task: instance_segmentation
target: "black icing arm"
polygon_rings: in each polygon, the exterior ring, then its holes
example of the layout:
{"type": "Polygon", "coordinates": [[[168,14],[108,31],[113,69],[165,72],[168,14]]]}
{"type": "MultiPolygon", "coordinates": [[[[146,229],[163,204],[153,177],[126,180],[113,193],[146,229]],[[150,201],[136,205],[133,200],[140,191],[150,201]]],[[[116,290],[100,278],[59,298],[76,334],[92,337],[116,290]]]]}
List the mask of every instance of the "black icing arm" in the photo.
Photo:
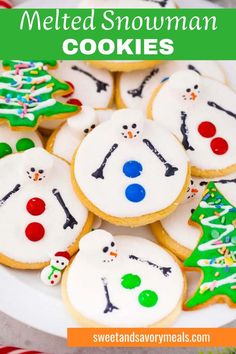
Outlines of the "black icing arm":
{"type": "Polygon", "coordinates": [[[101,278],[103,285],[106,299],[107,303],[104,311],[105,314],[109,312],[112,312],[114,309],[119,310],[119,308],[115,306],[111,303],[110,297],[108,289],[107,279],[103,277],[104,278],[101,278]]]}
{"type": "Polygon", "coordinates": [[[118,148],[118,144],[113,144],[113,145],[109,151],[105,156],[102,163],[98,169],[94,172],[92,174],[93,177],[97,179],[104,179],[104,177],[103,172],[108,160],[109,160],[109,159],[114,151],[118,148]]]}
{"type": "Polygon", "coordinates": [[[3,197],[0,201],[0,207],[2,207],[11,196],[16,193],[20,190],[21,186],[20,184],[17,184],[14,188],[3,197]]]}
{"type": "Polygon", "coordinates": [[[58,189],[53,189],[52,191],[53,195],[54,195],[64,211],[66,216],[66,221],[64,225],[63,224],[63,229],[67,229],[69,226],[71,229],[75,228],[73,227],[79,223],[75,220],[75,219],[71,214],[69,210],[65,204],[65,203],[58,189]]]}
{"type": "Polygon", "coordinates": [[[131,95],[133,98],[138,97],[142,98],[142,96],[143,90],[149,80],[151,80],[151,78],[159,72],[159,68],[155,68],[146,76],[138,87],[134,89],[128,90],[127,93],[131,95]]]}
{"type": "Polygon", "coordinates": [[[109,84],[102,81],[98,79],[93,75],[85,70],[84,70],[80,68],[76,65],[74,65],[73,67],[72,65],[72,70],[74,70],[80,72],[89,77],[96,83],[97,92],[100,93],[102,91],[107,91],[107,86],[108,88],[109,84]]]}
{"type": "Polygon", "coordinates": [[[178,168],[173,166],[169,163],[166,160],[161,154],[148,139],[143,139],[143,141],[150,150],[155,154],[158,159],[162,162],[166,169],[165,176],[168,177],[175,175],[175,172],[178,171],[178,168]]]}
{"type": "Polygon", "coordinates": [[[222,111],[228,115],[234,118],[236,118],[236,114],[226,109],[214,102],[210,101],[208,101],[208,105],[211,107],[219,110],[222,111]]]}
{"type": "Polygon", "coordinates": [[[165,277],[169,276],[170,275],[172,271],[171,267],[164,267],[160,266],[155,263],[152,262],[148,260],[143,259],[134,255],[129,255],[129,259],[137,261],[148,264],[150,266],[160,270],[165,277]]]}
{"type": "Polygon", "coordinates": [[[180,130],[181,132],[183,137],[182,144],[187,152],[187,150],[195,151],[193,150],[195,150],[190,144],[188,140],[188,130],[186,122],[187,118],[187,114],[186,113],[182,111],[181,114],[181,123],[180,130]]]}

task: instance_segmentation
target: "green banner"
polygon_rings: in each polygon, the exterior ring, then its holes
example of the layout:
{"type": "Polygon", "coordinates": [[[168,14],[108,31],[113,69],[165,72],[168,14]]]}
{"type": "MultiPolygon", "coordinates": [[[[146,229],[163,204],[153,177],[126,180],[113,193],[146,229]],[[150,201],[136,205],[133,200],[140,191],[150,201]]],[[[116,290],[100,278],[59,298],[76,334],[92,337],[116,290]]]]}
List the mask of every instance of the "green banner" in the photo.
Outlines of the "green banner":
{"type": "Polygon", "coordinates": [[[15,9],[11,10],[0,10],[0,28],[1,34],[0,57],[5,59],[20,58],[26,60],[33,59],[70,59],[93,60],[171,60],[198,59],[206,60],[210,59],[219,60],[236,59],[236,47],[233,36],[236,32],[236,9],[118,9],[50,9],[30,10],[15,9]]]}

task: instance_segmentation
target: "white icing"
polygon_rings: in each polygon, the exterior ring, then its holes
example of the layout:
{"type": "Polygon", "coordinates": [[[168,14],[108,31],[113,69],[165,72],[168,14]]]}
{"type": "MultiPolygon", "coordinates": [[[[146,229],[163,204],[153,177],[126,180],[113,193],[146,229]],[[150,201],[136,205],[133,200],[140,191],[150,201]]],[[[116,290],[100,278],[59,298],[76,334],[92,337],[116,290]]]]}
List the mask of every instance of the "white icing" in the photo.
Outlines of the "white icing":
{"type": "Polygon", "coordinates": [[[160,9],[167,8],[176,8],[176,6],[172,0],[167,0],[165,6],[163,6],[159,5],[164,1],[152,0],[81,0],[79,3],[79,7],[82,8],[162,8],[160,9]]]}
{"type": "MultiPolygon", "coordinates": [[[[108,71],[104,69],[98,69],[91,66],[82,61],[64,61],[60,60],[58,63],[58,68],[50,71],[53,76],[60,80],[67,81],[72,83],[74,87],[74,93],[67,97],[63,97],[58,100],[65,102],[72,98],[79,99],[83,105],[92,107],[97,109],[106,108],[111,104],[113,95],[114,87],[113,78],[112,74],[108,71]],[[71,69],[75,66],[84,72],[76,70],[71,69]]],[[[48,121],[44,121],[40,123],[40,127],[52,130],[57,128],[63,121],[61,120],[52,120],[48,121]]]]}
{"type": "Polygon", "coordinates": [[[183,141],[183,135],[181,131],[181,112],[187,113],[186,124],[186,128],[188,131],[188,138],[189,144],[194,148],[194,152],[189,149],[187,151],[192,165],[203,170],[214,170],[226,168],[236,163],[236,118],[222,111],[208,105],[208,102],[214,102],[225,109],[236,114],[236,95],[230,88],[219,82],[208,78],[201,77],[196,73],[189,70],[187,71],[180,71],[176,73],[165,83],[156,96],[152,105],[152,115],[153,119],[169,129],[172,133],[176,135],[180,141],[183,141]],[[213,152],[210,145],[214,138],[223,138],[228,144],[228,151],[222,155],[218,155],[213,152]],[[216,134],[210,138],[204,138],[198,131],[199,124],[206,121],[212,123],[216,128],[216,134]],[[190,92],[185,91],[190,89],[190,92]]]}
{"type": "MultiPolygon", "coordinates": [[[[191,210],[196,208],[200,202],[201,198],[203,192],[207,185],[202,186],[199,184],[203,181],[208,182],[212,181],[227,180],[232,180],[236,178],[236,173],[227,176],[208,179],[193,178],[194,182],[194,187],[199,191],[194,198],[189,199],[189,201],[183,204],[179,205],[177,209],[170,215],[161,221],[163,227],[171,238],[181,245],[191,250],[195,248],[201,235],[201,232],[198,228],[188,224],[188,222],[191,216],[191,210]]],[[[230,201],[234,205],[236,205],[236,179],[234,184],[233,182],[225,184],[221,183],[216,183],[216,186],[226,199],[230,201]]]]}
{"type": "MultiPolygon", "coordinates": [[[[214,285],[213,289],[214,289],[226,284],[231,284],[236,283],[236,274],[233,274],[229,276],[220,280],[216,280],[214,281],[214,285]]],[[[213,282],[204,282],[200,287],[200,291],[205,292],[207,288],[208,289],[211,289],[213,282]]]]}
{"type": "Polygon", "coordinates": [[[31,139],[37,147],[42,147],[43,145],[41,140],[37,132],[31,131],[12,131],[6,124],[2,124],[1,126],[0,124],[0,143],[4,143],[9,144],[11,148],[13,153],[17,152],[16,147],[16,145],[17,141],[24,138],[31,139]]]}
{"type": "Polygon", "coordinates": [[[110,120],[101,124],[85,137],[81,144],[75,157],[74,172],[75,178],[80,188],[87,198],[99,209],[107,214],[118,217],[134,217],[156,212],[168,207],[175,201],[180,194],[186,181],[188,166],[188,159],[181,145],[174,136],[160,126],[155,122],[145,119],[141,111],[127,110],[116,111],[110,120]],[[135,203],[128,200],[125,195],[125,191],[128,186],[133,184],[139,184],[145,189],[146,195],[142,201],[135,203]],[[167,170],[165,166],[143,141],[143,139],[148,139],[163,156],[167,162],[178,169],[172,176],[166,177],[165,175],[167,170]],[[123,172],[123,167],[126,162],[134,160],[141,164],[142,168],[140,175],[135,178],[129,178],[123,172]],[[91,176],[99,167],[107,154],[114,144],[119,144],[107,162],[103,172],[104,179],[91,176]],[[131,128],[133,124],[137,124],[135,128],[131,128]],[[127,137],[133,135],[132,139],[127,137]],[[124,129],[125,125],[129,129],[124,129]]]}
{"type": "Polygon", "coordinates": [[[75,258],[68,271],[67,277],[66,288],[69,300],[74,309],[86,318],[102,325],[112,327],[146,327],[162,320],[176,309],[177,304],[181,301],[184,289],[183,275],[177,263],[164,249],[152,242],[144,239],[133,236],[118,236],[114,237],[106,231],[98,230],[86,235],[80,242],[80,251],[75,258]],[[152,307],[147,308],[139,304],[138,297],[141,292],[148,289],[155,292],[158,296],[158,302],[152,307]],[[127,274],[138,275],[141,279],[141,285],[132,289],[126,289],[121,284],[122,277],[127,274]],[[101,278],[105,278],[110,297],[111,303],[119,309],[111,312],[104,313],[107,303],[104,291],[104,284],[101,278]],[[157,268],[148,264],[145,260],[152,262],[161,267],[171,267],[171,272],[166,276],[157,268]],[[134,255],[143,261],[129,259],[129,255],[134,255]],[[103,252],[104,246],[109,248],[106,253],[103,252]],[[112,247],[111,242],[116,244],[112,247]]]}
{"type": "Polygon", "coordinates": [[[98,125],[99,123],[104,121],[108,119],[111,115],[113,111],[111,110],[103,110],[95,111],[89,107],[83,106],[81,112],[77,115],[70,118],[67,121],[60,129],[56,135],[52,149],[53,153],[63,158],[69,162],[71,162],[76,149],[79,145],[87,133],[88,135],[87,128],[91,133],[94,125],[98,125]]]}
{"type": "Polygon", "coordinates": [[[6,201],[1,203],[0,210],[0,253],[16,261],[33,263],[40,262],[45,262],[50,260],[50,254],[54,254],[57,250],[66,250],[70,247],[81,232],[83,227],[87,221],[88,213],[87,209],[82,205],[73,190],[70,179],[70,168],[68,164],[62,160],[50,154],[41,148],[34,148],[23,153],[10,155],[0,160],[0,167],[1,173],[0,182],[0,199],[4,198],[17,184],[21,185],[20,190],[9,197],[6,201]],[[45,230],[45,236],[39,241],[33,242],[28,239],[25,234],[26,226],[33,222],[37,222],[42,224],[45,230]],[[32,198],[40,198],[46,203],[46,209],[40,216],[32,216],[26,209],[27,202],[32,198]],[[57,189],[60,193],[67,207],[72,215],[78,223],[72,229],[68,226],[65,230],[63,227],[66,221],[66,215],[62,207],[53,193],[53,189],[57,189]],[[31,171],[32,166],[36,171],[31,171]]]}
{"type": "Polygon", "coordinates": [[[217,62],[211,61],[166,61],[159,65],[158,65],[151,69],[147,69],[133,72],[125,72],[120,75],[120,83],[118,89],[120,95],[123,102],[127,108],[131,108],[140,109],[146,113],[148,103],[153,92],[162,82],[164,80],[168,78],[177,71],[188,69],[189,66],[193,67],[201,73],[201,75],[215,79],[221,82],[225,81],[224,74],[217,62]]]}

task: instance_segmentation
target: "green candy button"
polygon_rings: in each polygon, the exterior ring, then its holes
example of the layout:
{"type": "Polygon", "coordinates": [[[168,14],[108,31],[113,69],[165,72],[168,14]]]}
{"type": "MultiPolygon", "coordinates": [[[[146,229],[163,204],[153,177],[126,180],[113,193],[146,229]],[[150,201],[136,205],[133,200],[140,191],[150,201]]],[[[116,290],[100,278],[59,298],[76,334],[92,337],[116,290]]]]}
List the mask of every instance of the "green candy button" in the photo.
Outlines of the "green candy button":
{"type": "Polygon", "coordinates": [[[138,298],[139,303],[143,306],[146,307],[151,307],[155,306],[158,300],[158,296],[157,295],[154,291],[150,290],[145,290],[141,292],[138,298]]]}
{"type": "Polygon", "coordinates": [[[1,158],[12,153],[13,152],[11,146],[6,143],[0,143],[0,158],[1,158]]]}
{"type": "Polygon", "coordinates": [[[32,148],[35,147],[35,144],[31,139],[27,138],[23,138],[19,140],[18,140],[16,144],[16,150],[19,152],[27,150],[32,148]]]}
{"type": "Polygon", "coordinates": [[[141,282],[140,276],[129,273],[131,274],[125,274],[121,279],[121,284],[124,288],[129,289],[133,289],[140,286],[141,282]]]}

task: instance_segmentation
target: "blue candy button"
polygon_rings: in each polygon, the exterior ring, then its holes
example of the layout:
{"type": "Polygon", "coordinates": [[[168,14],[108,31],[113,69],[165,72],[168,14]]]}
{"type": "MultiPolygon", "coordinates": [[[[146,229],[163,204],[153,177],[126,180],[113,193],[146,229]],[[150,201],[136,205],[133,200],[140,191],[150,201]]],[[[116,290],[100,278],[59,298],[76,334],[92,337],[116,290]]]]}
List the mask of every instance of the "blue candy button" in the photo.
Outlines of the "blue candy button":
{"type": "Polygon", "coordinates": [[[126,198],[130,201],[136,203],[140,202],[144,199],[146,194],[145,190],[141,185],[137,184],[132,184],[128,186],[125,191],[126,198]]]}
{"type": "Polygon", "coordinates": [[[136,177],[140,176],[143,169],[142,165],[138,162],[134,160],[132,161],[133,160],[126,162],[123,167],[123,173],[124,173],[126,177],[132,178],[136,178],[136,177]]]}

